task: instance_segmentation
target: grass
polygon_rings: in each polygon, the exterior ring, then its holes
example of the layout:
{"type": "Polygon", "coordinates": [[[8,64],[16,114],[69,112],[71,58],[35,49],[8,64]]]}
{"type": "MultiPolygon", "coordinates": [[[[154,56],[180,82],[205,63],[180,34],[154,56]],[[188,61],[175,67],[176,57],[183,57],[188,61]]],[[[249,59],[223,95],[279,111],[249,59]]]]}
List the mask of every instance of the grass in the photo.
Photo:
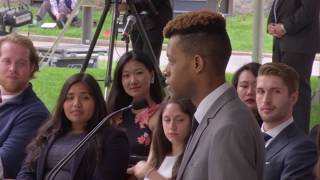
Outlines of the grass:
{"type": "MultiPolygon", "coordinates": [[[[50,111],[52,111],[56,102],[59,93],[63,83],[69,76],[80,71],[79,69],[67,68],[48,67],[44,67],[36,74],[36,78],[32,80],[32,82],[34,89],[38,95],[43,101],[46,105],[50,111]]],[[[311,127],[320,122],[320,103],[315,103],[317,104],[312,104],[312,108],[310,126],[311,127]]],[[[97,80],[103,80],[105,76],[105,69],[95,68],[87,68],[87,72],[93,75],[97,80]]],[[[313,92],[316,91],[320,84],[320,79],[316,77],[311,77],[311,84],[313,92]]],[[[227,81],[230,81],[233,75],[229,73],[227,75],[227,81]]],[[[104,81],[99,81],[102,91],[104,86],[104,81]]]]}
{"type": "MultiPolygon", "coordinates": [[[[231,16],[227,16],[227,29],[230,37],[233,50],[242,51],[251,51],[253,47],[253,15],[251,14],[246,14],[248,15],[231,16]]],[[[264,38],[263,46],[264,52],[269,52],[269,54],[272,50],[272,37],[266,33],[263,33],[263,40],[264,38]]],[[[266,29],[266,26],[267,20],[265,16],[264,20],[263,25],[264,23],[264,29],[266,29]]]]}
{"type": "MultiPolygon", "coordinates": [[[[51,111],[53,108],[61,87],[66,78],[74,73],[79,72],[79,69],[57,68],[50,68],[46,67],[41,69],[41,72],[38,73],[38,77],[32,81],[35,90],[40,97],[51,111]]],[[[233,50],[238,51],[252,51],[253,41],[253,14],[246,14],[248,15],[228,16],[226,17],[227,21],[227,28],[232,44],[233,50]]],[[[50,29],[41,29],[40,24],[36,26],[23,26],[18,28],[18,31],[29,32],[33,34],[56,36],[60,33],[60,29],[56,28],[50,29]]],[[[315,124],[320,122],[320,103],[312,105],[310,128],[315,124]]],[[[263,51],[270,53],[272,50],[272,40],[271,36],[264,32],[263,37],[263,51]]],[[[77,27],[69,27],[65,33],[65,36],[72,37],[81,37],[81,33],[82,29],[77,27]]],[[[105,75],[105,69],[98,68],[96,69],[88,69],[87,72],[94,75],[98,79],[103,79],[105,75]]],[[[312,77],[311,84],[313,92],[320,87],[320,81],[317,77],[312,77]]],[[[111,15],[110,11],[104,23],[103,31],[109,30],[111,25],[111,15]]],[[[102,10],[93,10],[93,21],[99,22],[102,10]]],[[[42,22],[53,22],[48,15],[47,15],[42,22]]],[[[233,74],[228,74],[226,79],[230,80],[233,74]]],[[[36,8],[32,7],[31,10],[36,15],[36,8]]],[[[266,29],[266,16],[264,19],[264,29],[266,29]]],[[[100,38],[107,39],[102,34],[101,32],[100,38]]],[[[100,82],[101,87],[103,87],[103,82],[100,82]]],[[[79,15],[79,17],[82,17],[81,11],[79,15]]],[[[95,32],[95,26],[92,31],[95,32]]]]}
{"type": "MultiPolygon", "coordinates": [[[[227,28],[232,44],[233,50],[240,51],[252,51],[253,41],[252,37],[253,31],[253,14],[245,14],[247,15],[229,16],[226,17],[227,21],[227,28]]],[[[18,31],[29,32],[32,34],[47,35],[54,36],[58,35],[60,31],[57,27],[52,29],[45,29],[40,28],[40,24],[36,26],[23,26],[18,28],[18,31]]],[[[69,27],[65,33],[65,36],[70,37],[81,37],[82,28],[76,27],[69,27]]],[[[264,41],[263,48],[264,46],[264,52],[272,52],[272,40],[271,36],[266,33],[265,32],[263,37],[264,41]]],[[[111,13],[110,11],[104,23],[103,31],[109,30],[111,26],[112,19],[111,17],[111,13]]],[[[101,10],[93,10],[93,21],[99,22],[100,17],[102,12],[101,10]]],[[[42,22],[53,22],[51,18],[47,15],[42,22]]],[[[31,10],[36,15],[36,8],[32,7],[31,10]]],[[[266,16],[263,23],[264,25],[264,30],[266,27],[266,16]]],[[[82,12],[81,10],[78,16],[82,19],[82,12]]],[[[106,39],[102,34],[101,32],[100,37],[106,39]]],[[[95,26],[92,31],[95,32],[95,26]]],[[[167,40],[164,41],[167,42],[167,40]]]]}
{"type": "MultiPolygon", "coordinates": [[[[36,78],[31,81],[33,85],[34,90],[50,111],[52,111],[56,102],[58,95],[63,84],[66,79],[73,74],[80,72],[80,69],[70,68],[62,68],[48,67],[44,67],[39,70],[41,71],[36,74],[36,78]]],[[[86,72],[91,74],[98,80],[104,79],[105,75],[105,69],[98,69],[88,68],[86,72]]],[[[103,81],[99,81],[101,88],[105,86],[104,85],[103,81]]]]}
{"type": "MultiPolygon", "coordinates": [[[[17,28],[18,31],[23,32],[29,32],[32,34],[42,35],[53,36],[57,36],[60,32],[62,30],[57,27],[50,29],[44,29],[40,27],[44,22],[54,22],[49,15],[46,15],[43,20],[36,25],[37,26],[28,25],[22,26],[17,28]]],[[[81,37],[82,33],[82,28],[69,26],[65,32],[64,36],[69,37],[81,37]]],[[[94,21],[98,23],[99,22],[102,11],[98,10],[93,10],[92,18],[93,20],[94,21]]],[[[109,15],[107,17],[103,27],[102,30],[103,31],[110,29],[111,21],[112,20],[110,14],[111,14],[109,11],[109,15]]],[[[29,8],[32,12],[35,17],[36,11],[37,13],[37,8],[33,7],[29,8]]],[[[82,11],[80,11],[78,15],[79,18],[82,19],[82,11]]],[[[99,37],[105,39],[107,38],[103,36],[103,33],[101,33],[99,37]]],[[[96,28],[97,27],[93,27],[92,32],[95,32],[96,28]]]]}

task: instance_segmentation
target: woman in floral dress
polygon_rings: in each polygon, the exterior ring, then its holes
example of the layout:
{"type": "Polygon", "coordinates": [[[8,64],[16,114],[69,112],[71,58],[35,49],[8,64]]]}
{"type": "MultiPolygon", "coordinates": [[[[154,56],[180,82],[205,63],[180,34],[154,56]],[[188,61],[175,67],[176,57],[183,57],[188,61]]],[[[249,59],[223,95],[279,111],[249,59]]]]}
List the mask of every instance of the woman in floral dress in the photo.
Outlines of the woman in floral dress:
{"type": "Polygon", "coordinates": [[[129,151],[130,153],[129,166],[135,165],[136,162],[147,158],[151,143],[152,131],[156,123],[159,105],[163,99],[164,96],[163,89],[160,84],[160,79],[152,60],[142,52],[131,51],[124,54],[119,61],[114,72],[114,80],[107,102],[107,107],[108,113],[113,112],[121,108],[128,106],[132,101],[141,99],[143,98],[147,100],[149,107],[139,110],[128,110],[116,116],[112,119],[112,123],[124,129],[129,139],[129,143],[130,147],[129,151]]]}

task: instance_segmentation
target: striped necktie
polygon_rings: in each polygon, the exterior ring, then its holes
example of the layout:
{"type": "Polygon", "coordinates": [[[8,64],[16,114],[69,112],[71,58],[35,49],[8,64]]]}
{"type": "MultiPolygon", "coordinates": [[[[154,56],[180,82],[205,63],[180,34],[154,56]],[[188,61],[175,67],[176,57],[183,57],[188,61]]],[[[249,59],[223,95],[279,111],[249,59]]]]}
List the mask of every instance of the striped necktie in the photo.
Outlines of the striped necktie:
{"type": "Polygon", "coordinates": [[[197,128],[199,124],[195,117],[193,117],[192,122],[191,130],[191,134],[190,137],[192,137],[197,128]]]}

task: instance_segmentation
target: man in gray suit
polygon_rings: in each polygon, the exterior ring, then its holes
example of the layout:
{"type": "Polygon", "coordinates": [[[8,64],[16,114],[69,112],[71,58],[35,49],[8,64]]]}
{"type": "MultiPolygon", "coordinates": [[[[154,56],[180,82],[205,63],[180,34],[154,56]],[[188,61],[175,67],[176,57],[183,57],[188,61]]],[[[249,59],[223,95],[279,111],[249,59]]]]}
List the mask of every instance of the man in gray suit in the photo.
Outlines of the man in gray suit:
{"type": "Polygon", "coordinates": [[[317,158],[316,145],[307,137],[303,131],[297,128],[292,117],[293,107],[297,101],[298,97],[299,78],[297,72],[291,67],[282,63],[268,63],[261,66],[258,73],[256,100],[259,113],[263,121],[261,129],[265,134],[266,146],[265,180],[310,180],[314,179],[312,172],[317,158]]]}
{"type": "Polygon", "coordinates": [[[174,97],[179,98],[190,98],[197,107],[195,115],[196,121],[199,124],[189,141],[184,154],[178,174],[177,180],[261,180],[263,176],[264,150],[262,137],[257,123],[250,111],[239,99],[234,89],[225,80],[225,71],[231,52],[231,48],[230,41],[225,26],[225,20],[221,14],[212,12],[208,10],[199,10],[178,16],[167,24],[164,30],[164,34],[169,40],[167,50],[167,54],[169,62],[165,70],[166,81],[169,89],[174,97]]]}

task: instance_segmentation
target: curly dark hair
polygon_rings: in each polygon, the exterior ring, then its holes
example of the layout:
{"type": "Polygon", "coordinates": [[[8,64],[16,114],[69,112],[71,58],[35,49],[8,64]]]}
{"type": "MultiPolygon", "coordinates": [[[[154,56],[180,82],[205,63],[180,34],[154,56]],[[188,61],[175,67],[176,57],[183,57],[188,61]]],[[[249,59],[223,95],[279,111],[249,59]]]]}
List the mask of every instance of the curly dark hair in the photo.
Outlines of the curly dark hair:
{"type": "Polygon", "coordinates": [[[226,22],[224,17],[220,13],[214,12],[206,9],[202,9],[179,15],[168,23],[165,27],[163,31],[166,38],[170,38],[174,36],[179,36],[177,45],[186,53],[193,56],[197,54],[203,57],[208,59],[210,63],[217,73],[216,75],[224,75],[227,64],[231,54],[232,50],[229,37],[226,30],[226,22]]]}

